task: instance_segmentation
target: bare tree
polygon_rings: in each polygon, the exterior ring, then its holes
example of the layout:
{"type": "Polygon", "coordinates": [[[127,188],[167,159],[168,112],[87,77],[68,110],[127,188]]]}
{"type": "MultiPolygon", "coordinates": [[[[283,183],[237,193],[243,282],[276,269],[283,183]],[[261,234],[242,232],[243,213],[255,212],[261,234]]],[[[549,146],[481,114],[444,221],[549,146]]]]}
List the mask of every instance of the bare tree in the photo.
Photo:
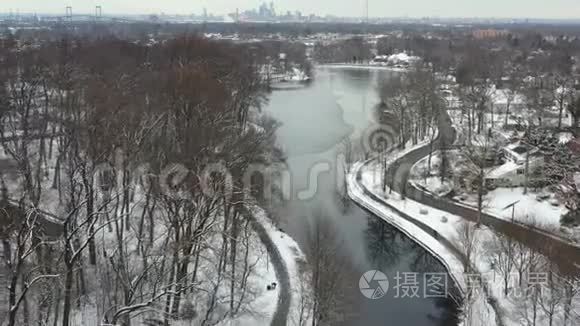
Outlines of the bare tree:
{"type": "Polygon", "coordinates": [[[538,302],[541,309],[548,319],[548,326],[554,326],[555,316],[559,313],[565,294],[564,288],[556,274],[551,263],[547,262],[545,271],[547,275],[547,280],[546,284],[540,284],[541,290],[538,302]]]}
{"type": "Polygon", "coordinates": [[[504,296],[508,296],[511,274],[515,266],[515,259],[514,259],[516,248],[515,249],[516,244],[514,240],[507,236],[502,234],[503,235],[497,235],[494,239],[492,248],[489,253],[490,254],[489,258],[492,268],[501,275],[503,282],[504,296]]]}
{"type": "MultiPolygon", "coordinates": [[[[17,315],[22,304],[27,305],[27,296],[30,290],[43,280],[58,278],[60,274],[44,274],[41,266],[32,268],[29,264],[33,255],[43,244],[38,237],[37,223],[39,214],[32,210],[25,214],[23,210],[8,207],[1,210],[2,220],[7,221],[12,221],[9,225],[2,228],[1,238],[3,249],[3,255],[8,272],[8,325],[13,326],[18,324],[17,315]]],[[[25,313],[23,319],[28,320],[29,316],[25,313]]]]}
{"type": "Polygon", "coordinates": [[[308,244],[305,251],[312,271],[312,288],[314,293],[312,317],[312,326],[336,324],[345,318],[347,312],[343,310],[341,298],[345,290],[341,288],[346,276],[345,261],[341,253],[341,241],[335,228],[327,217],[319,213],[313,221],[308,236],[308,244]]]}
{"type": "Polygon", "coordinates": [[[463,221],[459,226],[457,235],[455,239],[459,249],[464,257],[464,261],[463,261],[465,273],[470,273],[474,272],[475,259],[478,257],[481,242],[480,239],[477,226],[474,224],[469,222],[463,221]]]}
{"type": "Polygon", "coordinates": [[[564,305],[563,312],[564,316],[562,321],[564,326],[573,325],[579,321],[580,317],[579,312],[575,310],[574,300],[577,299],[579,294],[580,294],[580,290],[577,285],[579,280],[577,276],[573,275],[562,275],[564,276],[559,276],[559,280],[562,285],[563,289],[563,296],[562,300],[564,305]]]}
{"type": "Polygon", "coordinates": [[[139,315],[161,309],[164,322],[187,315],[193,299],[208,298],[206,310],[197,312],[206,325],[249,312],[256,291],[249,282],[257,263],[250,258],[257,249],[250,221],[242,212],[247,202],[243,192],[243,171],[252,163],[268,164],[281,156],[275,146],[275,124],[262,125],[260,109],[265,99],[266,89],[259,74],[260,64],[244,46],[209,41],[198,37],[185,36],[151,46],[114,39],[68,39],[12,52],[0,49],[1,60],[0,140],[4,149],[16,162],[21,188],[9,194],[22,199],[20,209],[52,207],[42,195],[58,199],[58,211],[53,212],[63,223],[62,227],[49,223],[48,216],[9,212],[10,217],[22,223],[3,223],[2,244],[10,274],[11,326],[21,322],[39,324],[70,325],[90,301],[105,321],[128,326],[139,315]],[[211,175],[206,181],[203,172],[207,166],[222,161],[232,177],[211,175]],[[53,243],[41,243],[39,225],[50,224],[53,243]],[[188,170],[183,175],[169,170],[167,188],[162,173],[173,164],[188,170]],[[209,280],[202,271],[214,266],[218,281],[209,280]],[[36,317],[29,312],[37,304],[42,307],[36,317]],[[62,279],[62,283],[48,284],[51,278],[62,279]],[[102,280],[102,289],[94,283],[94,278],[102,280]],[[49,306],[54,307],[54,314],[50,316],[49,306]],[[51,177],[53,186],[45,187],[51,177]]]}
{"type": "Polygon", "coordinates": [[[487,137],[462,148],[461,153],[462,157],[465,158],[466,170],[469,174],[469,176],[466,180],[466,185],[471,191],[475,186],[477,193],[477,205],[478,213],[477,224],[481,224],[481,219],[485,205],[486,183],[486,178],[488,174],[487,169],[490,158],[495,158],[495,151],[490,139],[487,137]]]}
{"type": "Polygon", "coordinates": [[[558,123],[557,128],[560,129],[562,128],[562,122],[565,110],[568,105],[568,103],[574,96],[573,82],[569,75],[557,75],[555,78],[555,85],[557,87],[553,92],[554,100],[558,108],[558,123]]]}
{"type": "Polygon", "coordinates": [[[580,96],[575,97],[568,106],[568,110],[571,115],[573,119],[573,127],[577,128],[580,127],[580,96]]]}
{"type": "Polygon", "coordinates": [[[514,70],[510,75],[508,87],[504,88],[502,91],[506,101],[505,115],[504,120],[504,125],[508,125],[508,121],[510,114],[510,110],[512,105],[517,98],[520,93],[522,84],[522,77],[518,70],[514,70]]]}

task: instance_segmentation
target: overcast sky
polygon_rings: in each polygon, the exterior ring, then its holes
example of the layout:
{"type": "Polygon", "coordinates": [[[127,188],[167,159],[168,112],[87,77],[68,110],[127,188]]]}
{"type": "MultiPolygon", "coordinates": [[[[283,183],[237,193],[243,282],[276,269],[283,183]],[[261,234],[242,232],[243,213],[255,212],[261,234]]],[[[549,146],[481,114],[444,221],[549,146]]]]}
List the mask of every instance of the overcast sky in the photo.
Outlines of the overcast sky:
{"type": "MultiPolygon", "coordinates": [[[[374,17],[399,17],[403,16],[418,17],[506,17],[529,18],[580,18],[580,0],[369,0],[369,7],[370,15],[374,17]]],[[[64,13],[67,5],[73,6],[74,13],[83,13],[94,12],[95,5],[102,5],[103,13],[118,14],[125,13],[136,14],[165,13],[169,14],[174,13],[186,14],[193,13],[202,13],[205,6],[209,12],[220,14],[234,12],[236,8],[247,9],[257,7],[262,1],[256,0],[101,0],[0,0],[0,12],[11,12],[64,13]]],[[[279,12],[299,10],[305,14],[314,13],[321,15],[329,14],[343,16],[362,16],[364,12],[364,4],[366,0],[275,0],[274,4],[279,12]]]]}

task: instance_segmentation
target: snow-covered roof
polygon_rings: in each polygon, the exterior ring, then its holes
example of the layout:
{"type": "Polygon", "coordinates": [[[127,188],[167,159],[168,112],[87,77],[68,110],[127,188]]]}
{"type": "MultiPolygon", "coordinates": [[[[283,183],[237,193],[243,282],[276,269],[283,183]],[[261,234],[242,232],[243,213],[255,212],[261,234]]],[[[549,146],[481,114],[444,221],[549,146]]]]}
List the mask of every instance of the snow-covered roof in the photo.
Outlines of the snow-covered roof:
{"type": "Polygon", "coordinates": [[[445,99],[447,102],[449,107],[452,108],[456,108],[461,107],[461,102],[460,98],[456,96],[451,94],[452,95],[447,94],[445,97],[445,99]]]}
{"type": "Polygon", "coordinates": [[[418,59],[418,57],[416,57],[410,56],[403,52],[395,54],[389,56],[388,60],[390,61],[401,62],[409,62],[414,61],[418,59]]]}
{"type": "Polygon", "coordinates": [[[559,132],[558,135],[559,143],[562,144],[566,144],[570,142],[574,137],[572,133],[570,132],[559,132]]]}
{"type": "MultiPolygon", "coordinates": [[[[497,89],[493,88],[491,97],[494,104],[507,105],[509,94],[511,97],[511,90],[507,89],[497,89]]],[[[511,102],[511,104],[521,104],[525,103],[525,96],[519,93],[514,93],[511,102]]]]}
{"type": "Polygon", "coordinates": [[[411,63],[419,60],[421,58],[414,56],[410,56],[406,53],[404,52],[400,52],[402,53],[398,53],[390,55],[379,55],[374,58],[375,61],[385,61],[393,64],[404,63],[411,63]]]}
{"type": "Polygon", "coordinates": [[[573,89],[567,87],[559,86],[555,91],[555,92],[557,95],[566,94],[570,93],[573,89]]]}
{"type": "Polygon", "coordinates": [[[500,178],[513,171],[518,169],[522,166],[518,164],[510,160],[511,161],[508,161],[504,164],[495,168],[494,168],[488,172],[487,177],[489,179],[493,179],[500,178]]]}
{"type": "Polygon", "coordinates": [[[538,148],[534,147],[528,148],[523,144],[520,142],[518,142],[507,145],[503,150],[510,154],[515,158],[517,162],[521,162],[525,160],[527,155],[532,155],[537,152],[538,152],[538,148]]]}

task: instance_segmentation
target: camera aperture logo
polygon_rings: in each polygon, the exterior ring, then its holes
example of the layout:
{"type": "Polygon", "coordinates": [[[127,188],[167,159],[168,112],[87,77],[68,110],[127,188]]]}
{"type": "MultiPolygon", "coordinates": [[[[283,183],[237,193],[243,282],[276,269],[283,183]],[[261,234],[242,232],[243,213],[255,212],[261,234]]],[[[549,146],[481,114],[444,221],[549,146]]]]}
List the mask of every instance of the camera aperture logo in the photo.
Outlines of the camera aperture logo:
{"type": "Polygon", "coordinates": [[[380,299],[385,296],[388,290],[389,286],[389,282],[387,276],[383,273],[379,271],[375,270],[371,270],[364,273],[361,277],[359,281],[359,287],[361,292],[365,297],[369,299],[374,300],[380,299]]]}

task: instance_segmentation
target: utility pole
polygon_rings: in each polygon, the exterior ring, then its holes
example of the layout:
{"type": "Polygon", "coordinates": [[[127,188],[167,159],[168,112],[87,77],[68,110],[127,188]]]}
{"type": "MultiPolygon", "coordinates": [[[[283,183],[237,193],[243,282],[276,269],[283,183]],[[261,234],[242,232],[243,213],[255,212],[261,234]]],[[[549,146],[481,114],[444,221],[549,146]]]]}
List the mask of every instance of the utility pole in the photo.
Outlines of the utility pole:
{"type": "Polygon", "coordinates": [[[506,209],[512,208],[512,212],[511,221],[513,224],[515,221],[515,206],[521,201],[519,200],[516,201],[510,204],[503,208],[503,210],[508,210],[506,209]]]}
{"type": "Polygon", "coordinates": [[[366,22],[368,28],[369,20],[369,0],[366,0],[366,22]]]}
{"type": "MultiPolygon", "coordinates": [[[[364,27],[363,44],[366,42],[368,34],[369,34],[369,0],[366,0],[365,3],[365,20],[364,27]]],[[[362,60],[361,58],[361,62],[362,64],[362,60]]]]}

